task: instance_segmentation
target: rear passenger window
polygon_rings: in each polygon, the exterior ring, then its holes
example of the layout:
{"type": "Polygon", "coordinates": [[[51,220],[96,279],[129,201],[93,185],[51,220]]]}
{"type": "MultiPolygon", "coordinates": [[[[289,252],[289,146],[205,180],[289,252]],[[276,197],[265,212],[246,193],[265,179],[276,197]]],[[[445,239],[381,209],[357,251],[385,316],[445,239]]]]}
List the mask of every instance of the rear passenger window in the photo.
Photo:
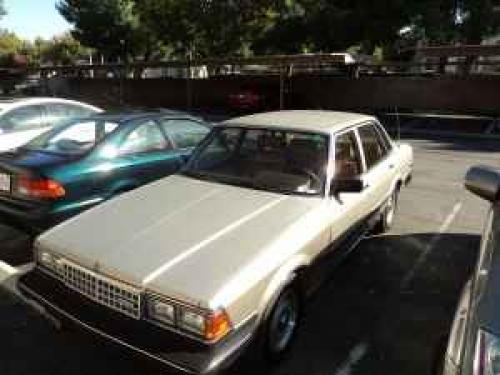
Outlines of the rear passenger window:
{"type": "Polygon", "coordinates": [[[382,143],[378,133],[372,124],[368,125],[361,126],[358,130],[362,145],[365,156],[365,159],[368,170],[369,169],[378,163],[382,159],[385,157],[388,152],[382,143]]]}
{"type": "Polygon", "coordinates": [[[167,141],[155,121],[147,121],[146,123],[139,125],[132,131],[128,134],[125,140],[120,147],[120,155],[132,154],[136,154],[155,151],[165,150],[168,146],[167,141]]]}
{"type": "Polygon", "coordinates": [[[375,123],[374,125],[378,131],[378,134],[381,141],[385,147],[385,149],[389,151],[392,150],[392,144],[390,139],[388,135],[384,129],[383,126],[378,123],[375,123]]]}
{"type": "Polygon", "coordinates": [[[355,177],[361,174],[362,170],[361,164],[361,160],[354,131],[351,131],[340,135],[336,138],[335,147],[335,178],[342,179],[347,179],[355,177]]]}

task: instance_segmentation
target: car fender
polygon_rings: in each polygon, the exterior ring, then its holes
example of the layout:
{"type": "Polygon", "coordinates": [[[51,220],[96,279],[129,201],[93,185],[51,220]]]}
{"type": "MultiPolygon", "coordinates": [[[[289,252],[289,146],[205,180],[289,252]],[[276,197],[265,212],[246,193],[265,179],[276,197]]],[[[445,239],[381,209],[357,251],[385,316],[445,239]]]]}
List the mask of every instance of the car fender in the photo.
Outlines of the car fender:
{"type": "Polygon", "coordinates": [[[275,271],[267,285],[259,303],[258,310],[258,323],[264,321],[272,308],[275,302],[283,290],[295,280],[300,269],[306,268],[311,264],[311,260],[306,254],[298,254],[288,260],[275,271]]]}

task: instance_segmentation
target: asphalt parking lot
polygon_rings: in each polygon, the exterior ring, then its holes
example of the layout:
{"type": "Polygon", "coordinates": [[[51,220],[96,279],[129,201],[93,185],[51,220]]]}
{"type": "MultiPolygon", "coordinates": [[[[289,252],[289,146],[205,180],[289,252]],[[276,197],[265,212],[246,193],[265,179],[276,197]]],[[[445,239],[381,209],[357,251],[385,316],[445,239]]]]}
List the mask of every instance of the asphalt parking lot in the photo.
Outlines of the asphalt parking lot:
{"type": "MultiPolygon", "coordinates": [[[[470,165],[478,163],[500,165],[500,141],[441,139],[409,139],[415,150],[414,182],[401,194],[396,227],[389,234],[366,239],[341,265],[333,269],[329,278],[308,303],[300,336],[288,359],[276,368],[259,368],[251,354],[237,362],[228,372],[232,374],[266,373],[280,375],[313,375],[386,374],[419,375],[431,374],[440,343],[447,334],[460,291],[474,264],[487,205],[463,189],[463,176],[470,165]]],[[[0,375],[41,375],[76,374],[108,375],[157,374],[159,369],[115,346],[71,333],[57,333],[40,315],[11,292],[16,276],[2,276],[2,271],[15,271],[3,265],[0,272],[0,327],[0,375]]],[[[3,228],[0,232],[0,258],[9,263],[21,263],[20,258],[13,258],[14,248],[22,249],[27,243],[24,239],[3,228]]]]}

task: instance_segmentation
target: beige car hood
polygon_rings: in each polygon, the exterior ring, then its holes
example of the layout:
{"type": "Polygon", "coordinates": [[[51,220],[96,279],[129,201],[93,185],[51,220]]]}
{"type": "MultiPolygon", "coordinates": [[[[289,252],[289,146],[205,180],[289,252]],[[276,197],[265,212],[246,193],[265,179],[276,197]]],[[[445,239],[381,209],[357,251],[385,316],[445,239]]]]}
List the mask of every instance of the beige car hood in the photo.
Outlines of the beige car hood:
{"type": "Polygon", "coordinates": [[[171,176],[116,198],[92,209],[60,225],[40,236],[36,247],[54,251],[80,264],[126,282],[172,297],[203,305],[209,305],[212,298],[243,268],[247,267],[286,230],[323,201],[318,198],[291,196],[202,181],[182,176],[171,176]]]}

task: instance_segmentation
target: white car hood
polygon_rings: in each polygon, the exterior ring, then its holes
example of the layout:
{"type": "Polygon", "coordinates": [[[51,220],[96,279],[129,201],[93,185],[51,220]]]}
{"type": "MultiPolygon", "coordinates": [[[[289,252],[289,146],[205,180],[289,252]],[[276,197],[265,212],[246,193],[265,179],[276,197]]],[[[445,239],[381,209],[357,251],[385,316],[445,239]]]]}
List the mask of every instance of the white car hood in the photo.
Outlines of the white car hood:
{"type": "Polygon", "coordinates": [[[181,176],[172,176],[143,187],[98,206],[60,225],[40,236],[36,246],[42,249],[54,251],[82,265],[123,281],[172,297],[199,304],[209,304],[211,300],[237,272],[253,261],[283,232],[323,201],[318,198],[290,196],[203,181],[181,176]]]}

